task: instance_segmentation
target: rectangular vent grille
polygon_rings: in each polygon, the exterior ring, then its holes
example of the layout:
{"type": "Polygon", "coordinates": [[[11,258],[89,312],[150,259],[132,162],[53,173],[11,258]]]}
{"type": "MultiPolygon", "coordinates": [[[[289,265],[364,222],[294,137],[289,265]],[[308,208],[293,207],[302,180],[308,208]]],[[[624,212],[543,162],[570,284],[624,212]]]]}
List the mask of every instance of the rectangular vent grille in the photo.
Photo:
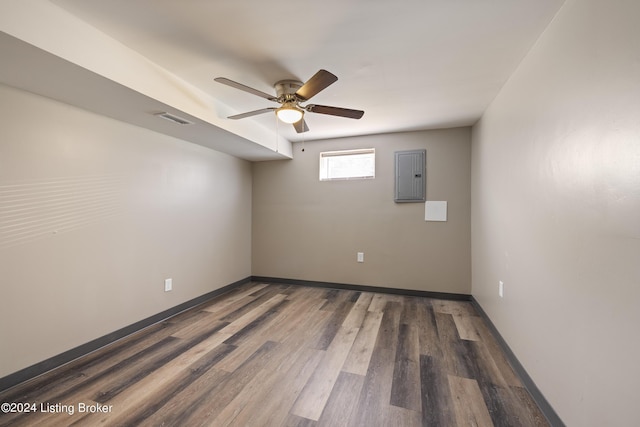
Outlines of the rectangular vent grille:
{"type": "Polygon", "coordinates": [[[185,119],[174,115],[167,112],[162,112],[160,113],[156,113],[155,115],[162,118],[166,120],[168,120],[181,125],[190,125],[194,123],[185,119]]]}

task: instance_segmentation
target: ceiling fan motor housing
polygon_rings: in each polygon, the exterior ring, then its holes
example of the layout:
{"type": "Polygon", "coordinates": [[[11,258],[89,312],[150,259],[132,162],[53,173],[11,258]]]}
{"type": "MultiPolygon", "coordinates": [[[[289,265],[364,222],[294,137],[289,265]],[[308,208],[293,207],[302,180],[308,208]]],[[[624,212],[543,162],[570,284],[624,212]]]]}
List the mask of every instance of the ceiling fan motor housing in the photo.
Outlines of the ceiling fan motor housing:
{"type": "Polygon", "coordinates": [[[281,80],[274,84],[278,98],[282,98],[284,100],[293,100],[296,98],[293,96],[288,97],[287,95],[295,95],[296,91],[304,84],[302,82],[295,80],[281,80]]]}
{"type": "Polygon", "coordinates": [[[274,86],[278,96],[277,101],[283,105],[275,111],[279,118],[286,123],[293,123],[302,119],[304,112],[304,110],[297,105],[299,100],[295,93],[302,86],[302,82],[294,80],[283,80],[275,83],[274,86]]]}

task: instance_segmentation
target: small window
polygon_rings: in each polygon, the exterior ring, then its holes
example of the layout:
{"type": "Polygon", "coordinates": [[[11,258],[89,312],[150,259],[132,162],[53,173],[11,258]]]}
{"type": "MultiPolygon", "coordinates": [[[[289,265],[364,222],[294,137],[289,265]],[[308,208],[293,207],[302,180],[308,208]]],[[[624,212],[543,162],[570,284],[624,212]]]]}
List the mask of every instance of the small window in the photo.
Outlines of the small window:
{"type": "Polygon", "coordinates": [[[320,181],[333,180],[366,179],[375,178],[375,149],[359,149],[357,150],[349,150],[326,152],[320,153],[320,170],[319,177],[320,181]]]}

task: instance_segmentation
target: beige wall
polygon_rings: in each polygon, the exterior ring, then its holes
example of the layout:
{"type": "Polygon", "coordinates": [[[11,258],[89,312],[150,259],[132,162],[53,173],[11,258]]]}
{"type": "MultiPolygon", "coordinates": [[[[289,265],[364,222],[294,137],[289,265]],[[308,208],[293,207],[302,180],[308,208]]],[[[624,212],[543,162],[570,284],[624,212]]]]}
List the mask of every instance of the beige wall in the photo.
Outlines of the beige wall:
{"type": "Polygon", "coordinates": [[[470,128],[457,129],[391,134],[307,142],[303,153],[301,143],[295,144],[293,160],[253,164],[253,275],[455,293],[470,293],[470,128]],[[427,149],[427,200],[448,200],[448,222],[424,222],[424,203],[394,204],[394,150],[427,149]],[[319,152],[324,151],[372,147],[376,149],[376,178],[371,180],[319,182],[319,152]],[[356,263],[357,251],[365,253],[365,263],[356,263]]]}
{"type": "Polygon", "coordinates": [[[249,163],[202,147],[125,124],[15,89],[0,85],[0,291],[0,377],[11,373],[208,292],[251,275],[251,167],[249,163]],[[164,278],[173,278],[174,291],[163,292],[164,278]]]}
{"type": "Polygon", "coordinates": [[[637,408],[640,350],[638,337],[640,288],[640,48],[640,1],[569,0],[475,127],[472,138],[472,225],[473,293],[560,417],[570,426],[627,426],[640,424],[637,408]],[[498,280],[505,281],[505,298],[498,298],[498,280]]]}

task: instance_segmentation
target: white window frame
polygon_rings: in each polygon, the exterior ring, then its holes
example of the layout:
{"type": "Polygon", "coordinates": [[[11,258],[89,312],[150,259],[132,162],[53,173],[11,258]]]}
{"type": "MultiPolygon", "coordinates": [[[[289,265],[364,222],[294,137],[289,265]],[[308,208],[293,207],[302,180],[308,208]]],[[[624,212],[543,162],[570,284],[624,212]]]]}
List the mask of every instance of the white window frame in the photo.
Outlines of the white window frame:
{"type": "Polygon", "coordinates": [[[320,181],[337,181],[350,180],[375,179],[375,148],[368,148],[366,149],[361,149],[345,150],[321,152],[319,159],[319,177],[320,181]],[[331,171],[329,162],[332,158],[337,159],[356,155],[373,155],[373,169],[370,174],[362,175],[336,176],[331,176],[331,171]]]}

